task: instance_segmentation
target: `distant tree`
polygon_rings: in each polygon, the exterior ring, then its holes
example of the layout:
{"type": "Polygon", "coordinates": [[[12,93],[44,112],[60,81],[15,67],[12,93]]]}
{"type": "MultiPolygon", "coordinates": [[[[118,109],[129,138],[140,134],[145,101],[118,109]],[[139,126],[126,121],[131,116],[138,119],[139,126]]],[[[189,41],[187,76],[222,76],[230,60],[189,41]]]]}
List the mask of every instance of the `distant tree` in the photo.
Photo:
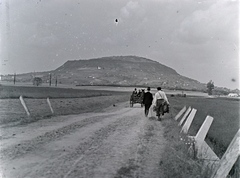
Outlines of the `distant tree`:
{"type": "Polygon", "coordinates": [[[214,88],[214,83],[211,79],[207,84],[207,89],[208,95],[212,95],[212,91],[214,88]]]}
{"type": "Polygon", "coordinates": [[[33,81],[33,85],[34,85],[38,86],[42,84],[42,79],[39,77],[34,77],[33,81]]]}

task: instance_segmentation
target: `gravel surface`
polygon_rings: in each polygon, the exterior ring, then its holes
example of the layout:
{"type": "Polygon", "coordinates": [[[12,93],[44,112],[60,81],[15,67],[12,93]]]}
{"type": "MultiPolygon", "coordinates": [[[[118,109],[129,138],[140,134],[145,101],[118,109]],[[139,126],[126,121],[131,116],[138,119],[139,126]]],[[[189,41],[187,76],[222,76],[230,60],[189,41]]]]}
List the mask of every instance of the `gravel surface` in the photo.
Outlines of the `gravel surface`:
{"type": "Polygon", "coordinates": [[[124,178],[122,177],[147,178],[164,177],[163,172],[160,167],[161,161],[161,155],[164,149],[165,141],[163,137],[163,128],[160,122],[153,118],[146,118],[143,113],[143,109],[137,104],[131,109],[128,102],[118,104],[114,107],[110,107],[98,113],[88,113],[76,115],[58,116],[47,119],[41,120],[28,124],[14,127],[2,128],[1,133],[1,173],[0,177],[7,178],[74,178],[96,178],[124,178]]]}

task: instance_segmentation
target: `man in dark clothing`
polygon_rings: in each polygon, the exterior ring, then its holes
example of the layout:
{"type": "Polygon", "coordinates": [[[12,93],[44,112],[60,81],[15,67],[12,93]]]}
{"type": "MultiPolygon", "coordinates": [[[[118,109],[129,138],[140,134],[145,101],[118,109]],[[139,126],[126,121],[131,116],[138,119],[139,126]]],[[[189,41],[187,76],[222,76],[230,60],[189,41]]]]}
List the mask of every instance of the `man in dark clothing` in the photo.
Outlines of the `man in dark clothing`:
{"type": "Polygon", "coordinates": [[[148,86],[147,91],[144,95],[143,99],[143,103],[145,106],[145,115],[147,118],[149,111],[149,109],[152,104],[153,97],[151,93],[150,92],[150,86],[149,88],[148,86]]]}

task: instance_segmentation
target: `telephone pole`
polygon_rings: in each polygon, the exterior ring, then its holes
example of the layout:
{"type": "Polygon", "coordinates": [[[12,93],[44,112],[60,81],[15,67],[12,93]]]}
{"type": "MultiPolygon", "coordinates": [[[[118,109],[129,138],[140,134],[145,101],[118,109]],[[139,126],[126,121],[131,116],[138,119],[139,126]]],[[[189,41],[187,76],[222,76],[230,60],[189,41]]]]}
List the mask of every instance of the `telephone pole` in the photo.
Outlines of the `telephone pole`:
{"type": "Polygon", "coordinates": [[[49,73],[49,86],[51,86],[51,77],[52,79],[51,73],[49,73]]]}
{"type": "Polygon", "coordinates": [[[57,79],[57,75],[56,78],[55,85],[57,88],[57,81],[58,83],[57,79]]]}
{"type": "Polygon", "coordinates": [[[16,73],[14,73],[14,86],[16,82],[16,73]]]}

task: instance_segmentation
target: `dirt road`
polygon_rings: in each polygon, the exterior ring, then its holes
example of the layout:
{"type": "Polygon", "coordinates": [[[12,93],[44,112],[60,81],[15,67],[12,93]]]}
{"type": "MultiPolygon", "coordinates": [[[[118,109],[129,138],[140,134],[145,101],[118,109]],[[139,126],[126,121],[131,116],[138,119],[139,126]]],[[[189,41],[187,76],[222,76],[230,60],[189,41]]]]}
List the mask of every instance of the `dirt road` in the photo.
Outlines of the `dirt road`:
{"type": "Polygon", "coordinates": [[[143,114],[143,109],[137,104],[131,109],[127,103],[122,103],[106,109],[100,113],[91,113],[67,116],[60,116],[42,120],[29,124],[15,127],[1,128],[1,173],[3,178],[69,178],[104,178],[137,177],[147,178],[164,177],[163,172],[160,168],[161,158],[165,143],[161,122],[147,118],[143,114]]]}

